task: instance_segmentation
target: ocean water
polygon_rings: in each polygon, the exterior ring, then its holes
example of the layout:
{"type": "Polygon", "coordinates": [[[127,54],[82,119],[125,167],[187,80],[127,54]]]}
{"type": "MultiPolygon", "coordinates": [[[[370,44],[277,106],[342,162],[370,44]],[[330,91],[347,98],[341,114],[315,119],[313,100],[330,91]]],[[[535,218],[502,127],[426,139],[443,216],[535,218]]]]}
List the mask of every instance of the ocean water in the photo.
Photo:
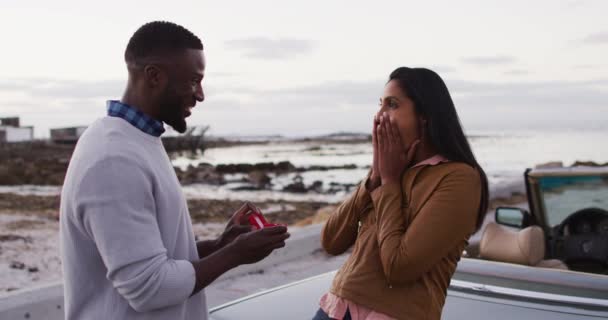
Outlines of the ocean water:
{"type": "MultiPolygon", "coordinates": [[[[270,190],[254,191],[237,191],[233,189],[246,185],[242,181],[245,176],[241,174],[227,175],[228,184],[221,186],[198,184],[183,186],[187,198],[231,199],[256,201],[267,200],[315,201],[337,202],[345,198],[352,189],[345,189],[331,193],[326,192],[332,188],[332,184],[351,185],[357,184],[367,173],[372,160],[372,148],[371,143],[348,144],[338,140],[333,143],[297,142],[275,138],[270,144],[208,149],[204,154],[192,157],[179,157],[173,160],[173,165],[184,168],[201,163],[224,164],[274,162],[289,161],[297,167],[355,165],[356,169],[337,169],[325,171],[310,171],[280,175],[270,174],[273,184],[270,190]],[[298,177],[306,186],[321,180],[323,193],[312,192],[301,194],[282,192],[285,186],[293,182],[298,177]]],[[[559,161],[568,166],[577,161],[592,161],[600,163],[608,163],[608,127],[607,130],[581,131],[497,132],[475,132],[468,137],[478,160],[488,175],[491,192],[495,194],[502,192],[521,189],[523,185],[523,173],[525,169],[546,162],[559,161]]],[[[61,187],[16,186],[0,186],[0,192],[14,192],[22,194],[58,194],[61,187]]]]}
{"type": "MultiPolygon", "coordinates": [[[[372,160],[372,147],[370,143],[346,144],[341,142],[320,144],[312,142],[298,143],[287,141],[276,141],[271,144],[211,149],[201,156],[194,158],[178,158],[173,161],[176,166],[185,167],[205,162],[213,164],[274,162],[289,161],[298,167],[356,165],[357,169],[340,169],[325,171],[312,171],[282,175],[271,175],[273,182],[273,191],[244,191],[238,192],[229,190],[239,185],[231,184],[220,187],[213,187],[200,185],[186,186],[185,190],[189,197],[238,198],[245,195],[254,199],[276,199],[338,201],[349,192],[340,192],[330,195],[314,194],[294,195],[281,192],[283,187],[292,182],[296,175],[300,175],[304,184],[309,185],[316,181],[322,181],[325,189],[332,183],[349,184],[356,184],[366,175],[372,160]]],[[[547,132],[519,132],[515,133],[493,132],[479,132],[470,136],[469,140],[478,160],[488,175],[491,191],[498,192],[502,190],[521,190],[523,183],[523,174],[525,169],[544,163],[558,161],[567,166],[571,165],[576,161],[592,161],[600,163],[608,163],[608,131],[597,131],[547,132]]]]}

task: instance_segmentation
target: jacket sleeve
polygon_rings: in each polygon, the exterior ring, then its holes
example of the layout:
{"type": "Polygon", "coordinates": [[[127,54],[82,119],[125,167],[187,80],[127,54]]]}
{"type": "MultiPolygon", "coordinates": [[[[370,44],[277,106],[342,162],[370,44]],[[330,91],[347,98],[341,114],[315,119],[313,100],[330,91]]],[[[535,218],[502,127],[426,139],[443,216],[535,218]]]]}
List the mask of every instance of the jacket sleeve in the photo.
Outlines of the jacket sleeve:
{"type": "Polygon", "coordinates": [[[357,237],[359,221],[363,212],[371,202],[371,197],[365,186],[366,178],[358,187],[354,193],[335,210],[326,223],[323,229],[321,242],[323,247],[327,253],[334,255],[338,255],[343,253],[354,244],[357,237]]]}
{"type": "Polygon", "coordinates": [[[95,244],[99,254],[107,270],[106,276],[120,295],[126,300],[133,309],[139,312],[145,312],[182,303],[188,299],[194,289],[195,281],[194,268],[190,261],[170,259],[162,240],[157,220],[153,186],[147,172],[132,160],[121,157],[103,159],[89,168],[78,185],[75,199],[76,219],[80,228],[95,244]]]}
{"type": "Polygon", "coordinates": [[[434,191],[430,198],[420,210],[409,226],[407,225],[401,207],[401,189],[399,185],[385,185],[372,193],[378,227],[378,242],[380,250],[380,257],[385,275],[389,284],[405,284],[416,280],[429,270],[445,256],[474,230],[477,213],[479,207],[481,190],[479,175],[475,169],[463,166],[445,176],[434,191]]]}

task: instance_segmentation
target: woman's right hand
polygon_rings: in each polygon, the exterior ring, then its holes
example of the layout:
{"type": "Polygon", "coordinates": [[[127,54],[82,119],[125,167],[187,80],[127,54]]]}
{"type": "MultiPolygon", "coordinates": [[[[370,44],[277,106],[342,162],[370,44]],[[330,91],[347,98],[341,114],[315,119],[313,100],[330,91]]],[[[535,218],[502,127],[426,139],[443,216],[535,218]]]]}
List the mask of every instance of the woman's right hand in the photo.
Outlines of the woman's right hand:
{"type": "Polygon", "coordinates": [[[373,160],[371,172],[367,181],[366,182],[366,186],[367,190],[371,192],[371,191],[375,189],[381,185],[381,180],[379,166],[379,160],[378,137],[378,126],[380,123],[378,114],[375,114],[373,121],[372,137],[373,151],[373,160]]]}

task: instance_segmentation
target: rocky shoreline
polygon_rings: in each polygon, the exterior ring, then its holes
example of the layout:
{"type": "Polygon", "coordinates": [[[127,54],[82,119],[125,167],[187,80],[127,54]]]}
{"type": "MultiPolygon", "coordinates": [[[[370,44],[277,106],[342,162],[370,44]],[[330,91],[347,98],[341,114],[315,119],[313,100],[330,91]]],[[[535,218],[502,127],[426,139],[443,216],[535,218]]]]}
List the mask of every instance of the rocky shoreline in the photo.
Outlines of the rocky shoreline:
{"type": "MultiPolygon", "coordinates": [[[[204,184],[218,186],[234,183],[240,184],[233,191],[254,190],[273,190],[273,177],[289,174],[295,174],[291,183],[283,186],[282,191],[295,193],[318,192],[335,193],[341,191],[349,192],[354,185],[331,182],[323,188],[323,181],[314,181],[306,186],[299,174],[311,171],[324,171],[341,169],[348,170],[357,168],[356,164],[350,164],[338,166],[320,166],[298,167],[287,161],[281,162],[241,163],[219,164],[215,166],[208,163],[201,163],[195,166],[191,165],[186,168],[174,167],[177,176],[183,186],[195,184],[204,184]]],[[[65,178],[65,174],[73,151],[73,146],[57,144],[41,141],[29,143],[9,145],[11,144],[0,145],[0,186],[20,186],[25,185],[48,186],[61,186],[65,178]]],[[[368,136],[347,136],[339,140],[335,137],[331,136],[314,139],[295,139],[291,142],[313,142],[318,145],[329,142],[345,144],[368,142],[368,136]]],[[[235,141],[223,139],[213,139],[206,143],[206,147],[230,147],[255,144],[268,144],[270,141],[235,141]]],[[[188,151],[170,152],[169,156],[173,159],[192,152],[188,151]]]]}
{"type": "Polygon", "coordinates": [[[274,163],[269,162],[250,164],[222,164],[215,166],[207,163],[203,163],[196,166],[189,165],[185,170],[175,167],[176,173],[182,185],[198,184],[225,185],[229,183],[239,183],[238,187],[232,188],[233,191],[237,191],[272,190],[273,182],[272,176],[278,176],[295,173],[292,182],[283,187],[281,191],[295,193],[304,193],[311,192],[332,194],[341,191],[349,192],[354,186],[353,184],[342,184],[335,182],[330,182],[327,190],[323,190],[323,182],[319,180],[314,181],[308,185],[304,184],[301,173],[312,171],[347,170],[357,169],[357,165],[351,164],[336,166],[321,166],[297,167],[287,161],[274,163]]]}

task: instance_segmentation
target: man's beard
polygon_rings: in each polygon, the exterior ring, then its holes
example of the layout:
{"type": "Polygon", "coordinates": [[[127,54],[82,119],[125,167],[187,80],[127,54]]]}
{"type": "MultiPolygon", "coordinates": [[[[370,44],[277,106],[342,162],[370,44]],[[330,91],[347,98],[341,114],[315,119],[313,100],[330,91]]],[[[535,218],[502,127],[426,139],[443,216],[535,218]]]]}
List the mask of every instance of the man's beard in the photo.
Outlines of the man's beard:
{"type": "Polygon", "coordinates": [[[160,120],[169,125],[175,130],[180,133],[186,132],[187,126],[184,115],[184,110],[182,106],[181,100],[179,97],[171,87],[168,87],[165,91],[164,95],[161,97],[160,106],[160,120]]]}

